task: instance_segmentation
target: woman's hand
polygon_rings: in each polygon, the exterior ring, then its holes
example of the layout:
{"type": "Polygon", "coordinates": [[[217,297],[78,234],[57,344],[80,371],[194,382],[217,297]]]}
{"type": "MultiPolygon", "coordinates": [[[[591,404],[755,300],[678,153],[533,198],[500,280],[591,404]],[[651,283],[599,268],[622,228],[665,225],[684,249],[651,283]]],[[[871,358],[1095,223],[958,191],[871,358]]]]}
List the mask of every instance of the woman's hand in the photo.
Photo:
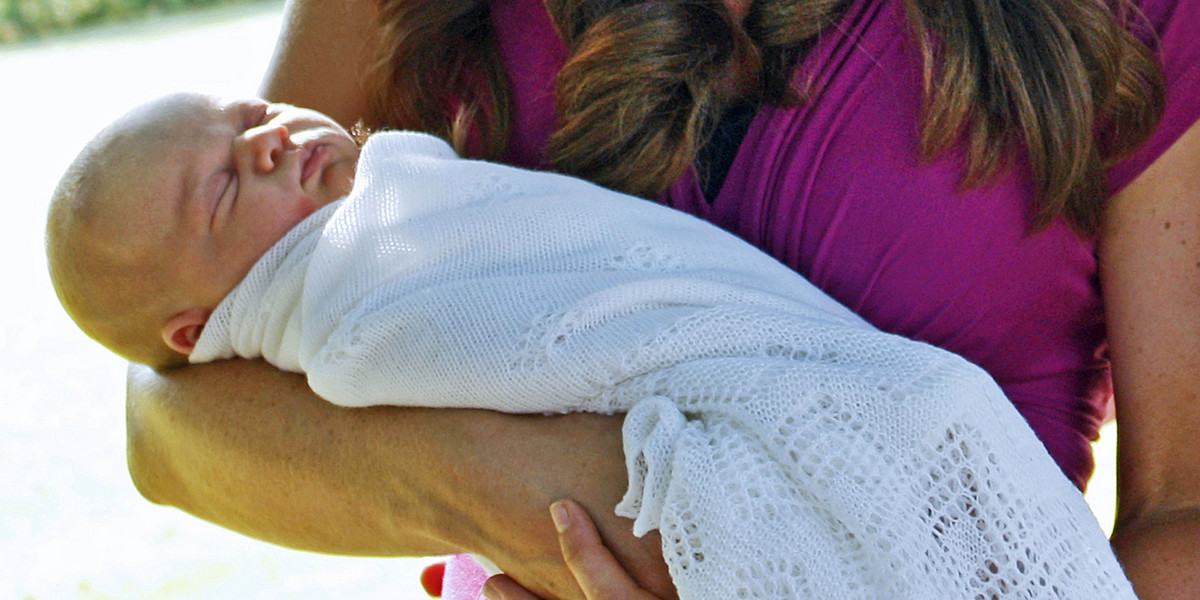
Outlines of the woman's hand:
{"type": "MultiPolygon", "coordinates": [[[[557,533],[564,561],[575,577],[587,600],[662,600],[657,596],[641,587],[620,564],[605,546],[590,517],[582,507],[570,501],[562,500],[551,504],[550,511],[557,533]]],[[[483,593],[490,600],[541,600],[504,574],[489,579],[483,593]]]]}

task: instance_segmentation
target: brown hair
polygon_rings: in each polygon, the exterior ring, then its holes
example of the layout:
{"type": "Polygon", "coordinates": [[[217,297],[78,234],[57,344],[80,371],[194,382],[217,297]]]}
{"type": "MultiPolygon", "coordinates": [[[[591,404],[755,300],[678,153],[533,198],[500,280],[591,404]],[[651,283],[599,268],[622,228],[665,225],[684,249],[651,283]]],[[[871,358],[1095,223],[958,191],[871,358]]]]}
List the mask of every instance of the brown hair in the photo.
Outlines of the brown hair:
{"type": "Polygon", "coordinates": [[[428,132],[452,141],[461,152],[466,143],[467,133],[473,129],[483,134],[483,156],[498,160],[506,145],[509,131],[508,98],[503,70],[493,39],[487,0],[380,0],[380,41],[375,65],[365,74],[364,87],[368,95],[368,113],[361,124],[368,130],[401,128],[428,132]]]}
{"type": "Polygon", "coordinates": [[[1149,136],[1161,116],[1165,94],[1157,59],[1132,33],[1136,9],[1126,0],[1113,0],[1111,5],[1095,0],[965,0],[959,1],[909,0],[910,14],[917,22],[925,58],[926,104],[923,128],[924,154],[931,157],[966,135],[970,154],[966,185],[982,182],[999,170],[1016,149],[1025,148],[1037,186],[1035,225],[1042,226],[1061,215],[1084,232],[1095,233],[1107,191],[1105,169],[1130,153],[1149,136]]]}
{"type": "MultiPolygon", "coordinates": [[[[1038,185],[1034,226],[1043,226],[1061,215],[1083,232],[1095,233],[1106,192],[1104,168],[1132,152],[1151,132],[1161,114],[1165,94],[1158,64],[1151,50],[1129,31],[1140,24],[1130,0],[906,0],[909,16],[925,58],[925,104],[921,147],[927,159],[966,139],[969,159],[964,186],[984,183],[1024,149],[1038,185]]],[[[558,123],[547,152],[555,168],[630,193],[653,198],[691,165],[713,125],[737,95],[729,80],[736,63],[757,65],[758,79],[751,93],[760,102],[786,104],[802,101],[804,90],[793,90],[792,74],[808,45],[842,13],[848,0],[754,0],[743,22],[735,23],[721,0],[546,0],[546,5],[571,54],[556,80],[558,123]]],[[[506,144],[509,128],[506,85],[495,47],[486,0],[380,0],[383,34],[376,67],[366,78],[373,101],[366,126],[421,129],[452,139],[461,150],[468,130],[482,134],[484,158],[498,159],[506,144]]]]}

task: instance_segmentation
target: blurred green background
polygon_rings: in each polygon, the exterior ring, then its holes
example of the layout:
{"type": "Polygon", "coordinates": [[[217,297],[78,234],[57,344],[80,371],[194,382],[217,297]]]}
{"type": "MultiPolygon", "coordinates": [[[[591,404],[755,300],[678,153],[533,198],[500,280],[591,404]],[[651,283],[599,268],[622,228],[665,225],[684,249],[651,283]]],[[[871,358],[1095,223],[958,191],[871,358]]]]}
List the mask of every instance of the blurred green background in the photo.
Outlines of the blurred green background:
{"type": "Polygon", "coordinates": [[[269,0],[0,0],[0,45],[9,44],[38,39],[48,35],[86,28],[99,24],[133,20],[153,16],[173,13],[188,9],[221,5],[247,4],[273,1],[269,0]]]}

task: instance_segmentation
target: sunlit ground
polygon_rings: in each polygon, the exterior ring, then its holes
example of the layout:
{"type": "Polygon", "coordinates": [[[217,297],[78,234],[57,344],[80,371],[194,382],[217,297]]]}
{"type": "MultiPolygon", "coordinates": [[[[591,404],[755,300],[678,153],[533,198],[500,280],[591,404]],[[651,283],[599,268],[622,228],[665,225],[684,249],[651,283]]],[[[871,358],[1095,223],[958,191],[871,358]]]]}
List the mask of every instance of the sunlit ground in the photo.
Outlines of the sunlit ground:
{"type": "MultiPolygon", "coordinates": [[[[85,141],[105,123],[138,102],[173,90],[190,89],[230,95],[253,94],[268,58],[279,23],[278,6],[239,9],[118,28],[49,43],[0,50],[0,173],[4,189],[0,228],[0,271],[5,305],[0,312],[0,600],[139,599],[424,599],[416,575],[427,560],[344,559],[289,551],[244,538],[171,509],[151,505],[136,495],[124,467],[123,363],[83,337],[61,312],[47,282],[41,242],[45,204],[58,175],[85,141]]],[[[1106,430],[1091,500],[1106,529],[1111,520],[1113,430],[1106,430]]]]}

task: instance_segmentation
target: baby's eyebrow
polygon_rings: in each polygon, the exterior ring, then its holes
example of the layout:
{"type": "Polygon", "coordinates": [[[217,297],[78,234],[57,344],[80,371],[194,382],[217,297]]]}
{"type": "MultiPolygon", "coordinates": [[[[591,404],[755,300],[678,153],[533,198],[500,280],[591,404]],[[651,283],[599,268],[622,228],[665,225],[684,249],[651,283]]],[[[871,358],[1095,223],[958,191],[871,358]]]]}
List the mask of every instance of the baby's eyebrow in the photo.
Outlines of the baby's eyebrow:
{"type": "Polygon", "coordinates": [[[260,99],[240,99],[228,103],[222,108],[225,114],[230,115],[238,120],[237,125],[247,128],[252,125],[246,121],[251,114],[271,105],[260,99]]]}

